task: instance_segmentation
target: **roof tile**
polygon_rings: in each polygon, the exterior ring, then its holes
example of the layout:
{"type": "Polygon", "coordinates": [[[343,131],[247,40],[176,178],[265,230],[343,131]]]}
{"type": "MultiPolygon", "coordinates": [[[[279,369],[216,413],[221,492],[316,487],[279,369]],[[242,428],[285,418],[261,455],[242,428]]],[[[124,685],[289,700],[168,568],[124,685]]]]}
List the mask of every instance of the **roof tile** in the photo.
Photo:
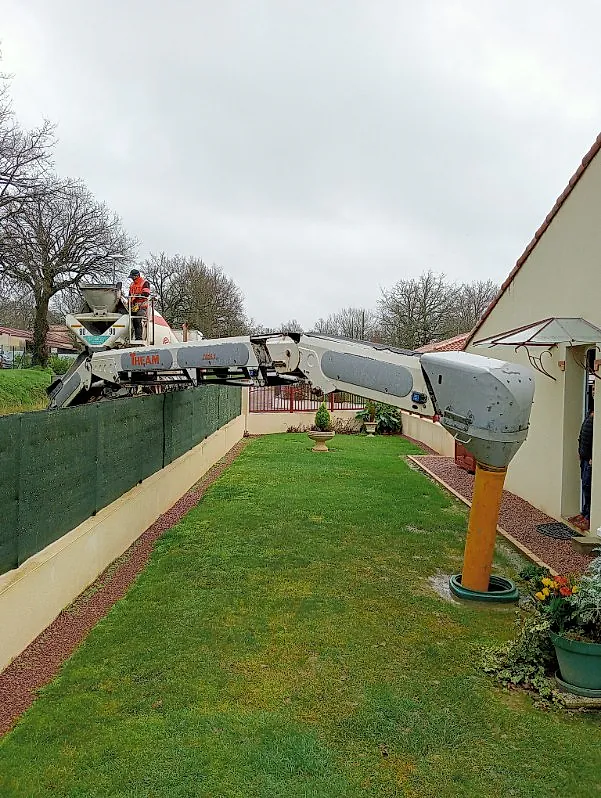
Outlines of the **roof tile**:
{"type": "Polygon", "coordinates": [[[431,343],[414,350],[420,353],[448,351],[461,351],[464,347],[466,341],[468,337],[469,333],[466,333],[447,339],[431,343]]]}
{"type": "MultiPolygon", "coordinates": [[[[70,349],[75,351],[75,347],[71,338],[68,328],[61,325],[52,325],[49,330],[46,339],[47,346],[57,348],[70,349]]],[[[23,339],[29,342],[33,342],[33,335],[32,331],[24,330],[2,326],[0,326],[0,334],[2,334],[17,338],[23,339]]]]}

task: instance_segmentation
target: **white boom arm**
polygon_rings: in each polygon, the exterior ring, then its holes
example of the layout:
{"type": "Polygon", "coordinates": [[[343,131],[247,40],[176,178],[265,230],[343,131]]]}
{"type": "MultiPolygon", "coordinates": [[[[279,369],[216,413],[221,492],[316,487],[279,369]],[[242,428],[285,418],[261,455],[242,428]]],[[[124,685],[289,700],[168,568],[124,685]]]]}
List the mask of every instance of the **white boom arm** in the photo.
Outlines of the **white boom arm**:
{"type": "Polygon", "coordinates": [[[501,468],[506,466],[526,437],[534,389],[534,378],[530,369],[514,364],[461,352],[420,354],[381,345],[309,334],[291,334],[216,339],[154,347],[118,349],[81,355],[69,372],[50,387],[50,409],[98,397],[116,395],[124,387],[175,384],[191,385],[210,382],[244,385],[278,384],[303,380],[325,393],[338,390],[351,392],[429,417],[438,414],[442,424],[484,465],[501,468]]]}

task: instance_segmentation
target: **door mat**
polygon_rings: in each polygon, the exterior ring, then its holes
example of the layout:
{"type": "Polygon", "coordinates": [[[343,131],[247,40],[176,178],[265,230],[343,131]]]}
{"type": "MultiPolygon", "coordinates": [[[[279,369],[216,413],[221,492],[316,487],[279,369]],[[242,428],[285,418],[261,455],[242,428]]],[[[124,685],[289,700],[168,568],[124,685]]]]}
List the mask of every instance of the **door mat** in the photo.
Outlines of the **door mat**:
{"type": "Polygon", "coordinates": [[[577,537],[584,533],[582,533],[573,529],[565,524],[560,522],[555,522],[538,525],[536,528],[538,532],[545,536],[556,539],[569,540],[573,537],[577,537]]]}

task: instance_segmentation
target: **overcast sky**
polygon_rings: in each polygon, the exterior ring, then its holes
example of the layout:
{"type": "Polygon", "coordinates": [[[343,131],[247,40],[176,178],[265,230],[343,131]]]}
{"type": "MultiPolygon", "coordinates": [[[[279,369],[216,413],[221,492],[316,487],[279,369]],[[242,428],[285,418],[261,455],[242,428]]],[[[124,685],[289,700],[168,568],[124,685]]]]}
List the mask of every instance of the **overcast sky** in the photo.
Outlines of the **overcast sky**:
{"type": "Polygon", "coordinates": [[[459,281],[484,278],[503,281],[601,128],[601,95],[599,91],[601,7],[595,0],[496,0],[262,0],[2,0],[0,27],[4,70],[13,73],[14,106],[22,123],[33,126],[46,116],[58,124],[57,171],[84,179],[93,192],[120,214],[128,231],[140,241],[139,258],[158,251],[195,255],[222,266],[243,290],[249,315],[268,326],[295,317],[308,329],[318,317],[348,305],[375,307],[381,288],[431,268],[459,281]]]}

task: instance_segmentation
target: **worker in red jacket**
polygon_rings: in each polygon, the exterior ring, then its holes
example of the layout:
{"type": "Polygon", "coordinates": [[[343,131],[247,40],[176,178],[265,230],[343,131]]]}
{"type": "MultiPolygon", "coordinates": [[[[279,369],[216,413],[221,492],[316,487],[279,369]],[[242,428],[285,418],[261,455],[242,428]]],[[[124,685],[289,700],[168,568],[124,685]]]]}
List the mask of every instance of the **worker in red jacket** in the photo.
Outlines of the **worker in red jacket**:
{"type": "Polygon", "coordinates": [[[134,340],[143,340],[142,331],[143,318],[147,318],[148,308],[148,302],[150,294],[150,284],[148,280],[141,275],[140,271],[136,269],[132,269],[129,275],[129,279],[133,281],[129,289],[129,294],[130,310],[132,318],[134,335],[134,340]]]}

